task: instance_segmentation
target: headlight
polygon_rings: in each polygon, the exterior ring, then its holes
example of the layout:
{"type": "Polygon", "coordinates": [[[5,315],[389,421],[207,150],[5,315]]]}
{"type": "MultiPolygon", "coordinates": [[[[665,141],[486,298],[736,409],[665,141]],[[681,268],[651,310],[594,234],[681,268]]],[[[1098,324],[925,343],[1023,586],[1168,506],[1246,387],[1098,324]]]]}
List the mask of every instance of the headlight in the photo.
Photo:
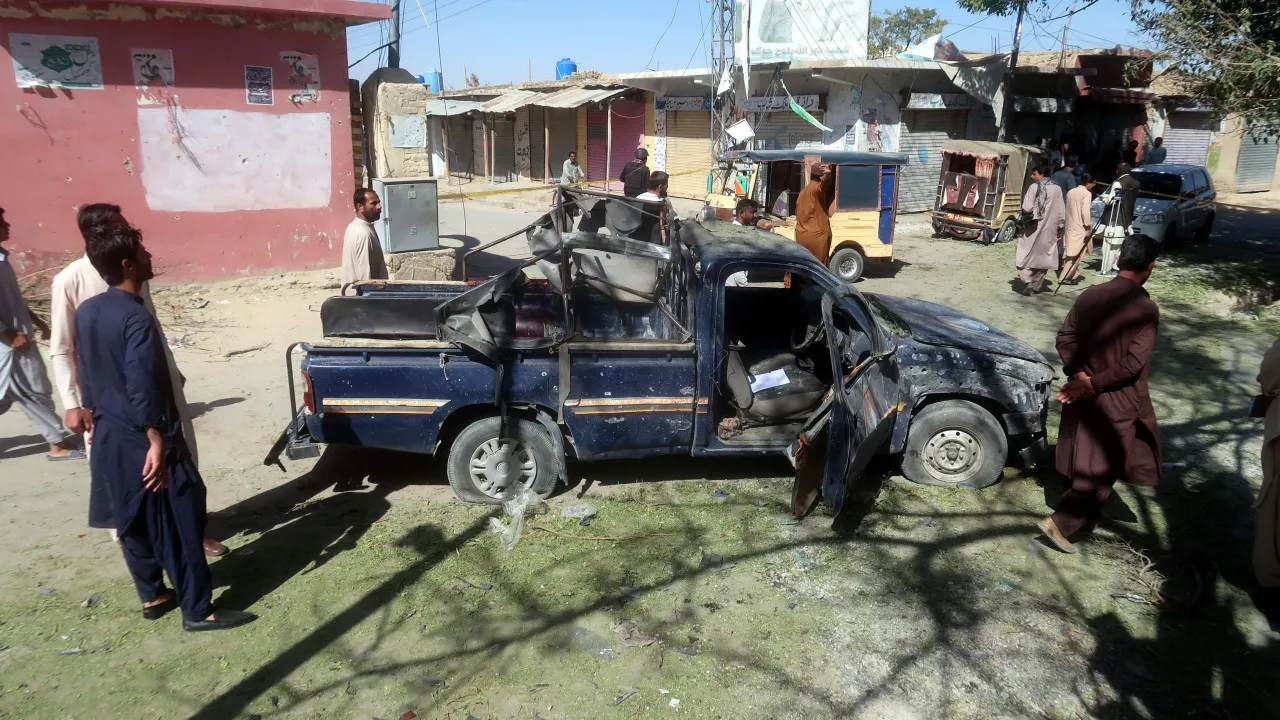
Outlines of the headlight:
{"type": "Polygon", "coordinates": [[[1164,220],[1163,216],[1156,214],[1148,214],[1140,217],[1139,221],[1145,224],[1162,224],[1164,220]]]}

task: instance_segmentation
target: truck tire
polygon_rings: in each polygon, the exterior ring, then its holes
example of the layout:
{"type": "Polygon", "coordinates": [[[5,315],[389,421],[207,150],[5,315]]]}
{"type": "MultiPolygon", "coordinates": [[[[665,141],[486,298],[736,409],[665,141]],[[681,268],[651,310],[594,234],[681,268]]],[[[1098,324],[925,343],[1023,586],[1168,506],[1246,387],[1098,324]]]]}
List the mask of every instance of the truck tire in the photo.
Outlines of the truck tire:
{"type": "Polygon", "coordinates": [[[459,499],[469,503],[500,504],[517,483],[530,488],[543,498],[549,496],[556,486],[558,475],[553,442],[539,423],[521,418],[508,417],[505,432],[499,437],[501,421],[500,417],[486,417],[477,420],[463,429],[452,442],[447,461],[447,475],[450,485],[459,499]]]}
{"type": "Polygon", "coordinates": [[[1002,426],[985,408],[966,400],[947,400],[926,406],[911,419],[901,470],[906,478],[918,484],[982,489],[1001,480],[1008,455],[1008,442],[1002,426]]]}
{"type": "Polygon", "coordinates": [[[830,270],[842,281],[846,283],[853,283],[861,277],[865,268],[865,259],[858,249],[850,247],[845,247],[837,251],[831,258],[829,265],[830,270]]]}

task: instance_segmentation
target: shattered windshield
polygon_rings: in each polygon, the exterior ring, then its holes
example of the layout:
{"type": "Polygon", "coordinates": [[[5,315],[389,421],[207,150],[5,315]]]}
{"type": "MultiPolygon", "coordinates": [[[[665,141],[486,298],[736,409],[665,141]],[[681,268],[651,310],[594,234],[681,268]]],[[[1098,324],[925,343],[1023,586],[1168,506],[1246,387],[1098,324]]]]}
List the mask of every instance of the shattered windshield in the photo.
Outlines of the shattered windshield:
{"type": "Polygon", "coordinates": [[[909,337],[911,333],[910,327],[904,320],[885,305],[873,294],[864,294],[863,296],[867,301],[875,318],[886,331],[897,337],[909,337]]]}

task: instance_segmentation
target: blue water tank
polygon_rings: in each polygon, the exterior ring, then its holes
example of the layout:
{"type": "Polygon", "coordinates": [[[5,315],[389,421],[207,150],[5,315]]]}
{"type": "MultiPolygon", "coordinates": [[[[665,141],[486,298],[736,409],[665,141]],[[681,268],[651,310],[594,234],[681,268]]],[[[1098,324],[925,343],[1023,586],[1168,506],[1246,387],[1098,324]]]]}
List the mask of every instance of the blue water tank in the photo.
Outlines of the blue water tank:
{"type": "Polygon", "coordinates": [[[556,65],[556,79],[561,80],[577,71],[577,63],[567,57],[558,61],[556,65]]]}
{"type": "Polygon", "coordinates": [[[433,93],[437,93],[441,91],[443,84],[441,71],[433,68],[428,68],[424,75],[419,75],[417,79],[427,86],[429,92],[433,93]]]}

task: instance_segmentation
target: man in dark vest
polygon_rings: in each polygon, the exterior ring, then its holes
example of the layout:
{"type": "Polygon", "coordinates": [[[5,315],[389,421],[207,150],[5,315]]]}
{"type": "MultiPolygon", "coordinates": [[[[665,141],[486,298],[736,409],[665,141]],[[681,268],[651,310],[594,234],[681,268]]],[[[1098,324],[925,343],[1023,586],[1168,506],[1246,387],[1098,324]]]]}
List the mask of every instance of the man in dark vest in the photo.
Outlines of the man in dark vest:
{"type": "Polygon", "coordinates": [[[646,164],[648,154],[646,149],[642,147],[636,149],[634,155],[635,159],[624,166],[619,178],[623,185],[624,195],[628,197],[636,197],[645,192],[649,186],[650,171],[646,164]]]}

